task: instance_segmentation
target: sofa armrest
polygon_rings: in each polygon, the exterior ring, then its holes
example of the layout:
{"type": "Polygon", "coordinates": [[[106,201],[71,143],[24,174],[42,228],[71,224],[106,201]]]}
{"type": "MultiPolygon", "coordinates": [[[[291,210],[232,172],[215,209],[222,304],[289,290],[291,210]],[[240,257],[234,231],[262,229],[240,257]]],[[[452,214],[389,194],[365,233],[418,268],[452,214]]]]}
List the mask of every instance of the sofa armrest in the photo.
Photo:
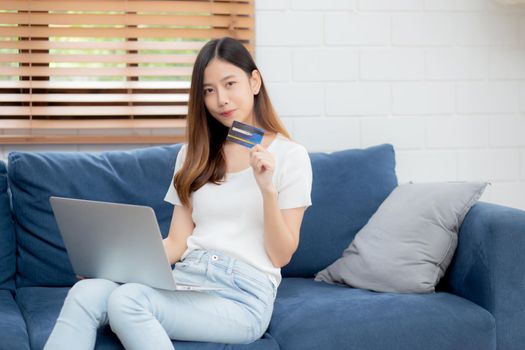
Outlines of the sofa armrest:
{"type": "Polygon", "coordinates": [[[25,322],[19,308],[14,299],[10,291],[6,290],[0,290],[0,350],[15,349],[30,349],[29,340],[25,322]]]}
{"type": "Polygon", "coordinates": [[[448,291],[465,298],[483,307],[493,314],[496,320],[497,344],[497,349],[515,349],[522,348],[525,343],[525,284],[525,211],[493,204],[478,202],[468,213],[460,229],[458,245],[454,258],[444,281],[448,291]]]}

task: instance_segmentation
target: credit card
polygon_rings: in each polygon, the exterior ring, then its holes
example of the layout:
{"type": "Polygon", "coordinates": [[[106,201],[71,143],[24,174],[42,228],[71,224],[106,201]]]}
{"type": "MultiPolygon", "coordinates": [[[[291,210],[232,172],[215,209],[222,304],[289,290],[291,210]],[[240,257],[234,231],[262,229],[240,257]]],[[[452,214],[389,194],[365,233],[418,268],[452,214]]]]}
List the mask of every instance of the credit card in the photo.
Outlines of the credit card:
{"type": "Polygon", "coordinates": [[[257,144],[260,144],[262,140],[265,131],[264,130],[235,120],[230,128],[227,136],[227,140],[234,142],[246,147],[251,148],[257,144]]]}

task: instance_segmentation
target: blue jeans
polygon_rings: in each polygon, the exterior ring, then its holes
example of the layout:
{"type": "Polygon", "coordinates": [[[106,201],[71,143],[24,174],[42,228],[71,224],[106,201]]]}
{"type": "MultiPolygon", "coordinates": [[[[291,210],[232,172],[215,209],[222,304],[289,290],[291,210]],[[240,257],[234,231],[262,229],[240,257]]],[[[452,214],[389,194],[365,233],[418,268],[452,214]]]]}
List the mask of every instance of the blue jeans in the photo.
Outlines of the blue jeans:
{"type": "Polygon", "coordinates": [[[233,344],[238,343],[247,344],[259,339],[265,332],[270,322],[276,293],[276,288],[266,274],[246,263],[217,251],[195,250],[188,254],[184,260],[176,263],[172,273],[178,283],[223,287],[220,291],[167,291],[136,283],[119,284],[105,279],[85,279],[78,282],[70,289],[53,330],[43,349],[94,349],[98,327],[109,324],[126,349],[174,349],[171,340],[212,342],[233,344]]]}

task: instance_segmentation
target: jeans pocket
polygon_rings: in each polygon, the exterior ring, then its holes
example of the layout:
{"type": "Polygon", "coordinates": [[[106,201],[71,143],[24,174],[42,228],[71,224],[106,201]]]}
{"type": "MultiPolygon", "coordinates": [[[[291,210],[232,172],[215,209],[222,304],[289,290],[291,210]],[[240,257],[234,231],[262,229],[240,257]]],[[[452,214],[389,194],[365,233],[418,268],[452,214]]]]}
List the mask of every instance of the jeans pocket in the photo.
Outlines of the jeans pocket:
{"type": "Polygon", "coordinates": [[[273,299],[273,295],[273,290],[269,290],[264,284],[256,279],[234,271],[232,281],[233,279],[233,284],[238,290],[249,294],[256,298],[262,302],[267,306],[269,305],[269,299],[273,299]]]}
{"type": "Polygon", "coordinates": [[[174,268],[172,272],[176,283],[182,284],[197,285],[204,285],[206,278],[206,266],[198,261],[188,261],[184,260],[176,263],[174,268]]]}
{"type": "Polygon", "coordinates": [[[184,261],[178,261],[180,262],[176,262],[174,268],[178,270],[183,270],[189,268],[189,267],[191,264],[190,262],[184,261]]]}
{"type": "Polygon", "coordinates": [[[190,269],[194,268],[196,269],[201,268],[204,264],[199,258],[191,255],[189,255],[182,260],[181,260],[175,263],[175,267],[181,269],[190,269]]]}

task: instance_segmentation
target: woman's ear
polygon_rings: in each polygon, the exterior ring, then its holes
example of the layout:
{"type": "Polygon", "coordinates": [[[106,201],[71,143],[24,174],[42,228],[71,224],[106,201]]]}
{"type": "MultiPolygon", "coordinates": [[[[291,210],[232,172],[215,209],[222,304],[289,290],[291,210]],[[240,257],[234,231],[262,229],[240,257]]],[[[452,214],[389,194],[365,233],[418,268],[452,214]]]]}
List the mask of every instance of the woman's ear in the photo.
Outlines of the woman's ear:
{"type": "Polygon", "coordinates": [[[256,95],[259,93],[262,82],[262,80],[259,71],[256,69],[254,69],[251,74],[250,80],[250,84],[253,94],[256,95]]]}

